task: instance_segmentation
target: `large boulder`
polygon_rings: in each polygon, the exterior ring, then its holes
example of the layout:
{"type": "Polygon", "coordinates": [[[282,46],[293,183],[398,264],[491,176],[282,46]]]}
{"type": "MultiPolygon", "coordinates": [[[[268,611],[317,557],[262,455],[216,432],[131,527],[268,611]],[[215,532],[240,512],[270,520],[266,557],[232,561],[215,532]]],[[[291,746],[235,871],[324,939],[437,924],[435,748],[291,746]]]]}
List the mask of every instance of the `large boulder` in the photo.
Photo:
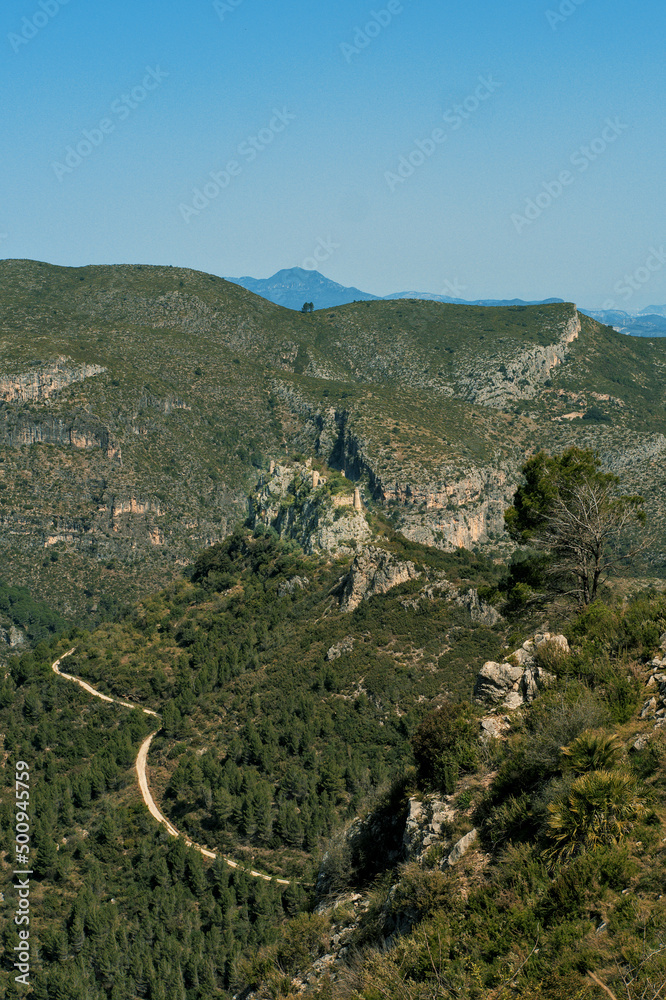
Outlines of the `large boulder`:
{"type": "Polygon", "coordinates": [[[562,635],[552,635],[548,632],[535,634],[534,638],[526,641],[503,662],[487,661],[477,676],[474,689],[474,696],[479,702],[494,706],[500,705],[509,710],[513,710],[533,701],[541,691],[555,680],[555,676],[538,664],[536,655],[539,648],[546,644],[559,655],[567,655],[570,651],[566,637],[562,635]]]}
{"type": "Polygon", "coordinates": [[[508,695],[518,692],[520,683],[524,672],[522,666],[514,666],[508,662],[498,663],[494,661],[486,661],[477,676],[474,689],[474,696],[484,702],[498,705],[503,703],[508,695]]]}

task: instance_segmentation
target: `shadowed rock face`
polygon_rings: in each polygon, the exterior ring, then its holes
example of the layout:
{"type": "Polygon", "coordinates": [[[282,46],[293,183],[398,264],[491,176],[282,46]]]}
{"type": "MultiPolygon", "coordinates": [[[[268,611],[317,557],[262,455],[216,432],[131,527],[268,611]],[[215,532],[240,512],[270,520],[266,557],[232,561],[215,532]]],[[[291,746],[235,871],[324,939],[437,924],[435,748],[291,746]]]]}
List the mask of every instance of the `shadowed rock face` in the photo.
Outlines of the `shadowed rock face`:
{"type": "Polygon", "coordinates": [[[343,580],[340,587],[341,597],[340,605],[343,611],[352,611],[363,601],[375,595],[385,593],[395,586],[421,576],[411,561],[401,561],[386,551],[373,547],[369,547],[356,556],[348,573],[343,580]]]}

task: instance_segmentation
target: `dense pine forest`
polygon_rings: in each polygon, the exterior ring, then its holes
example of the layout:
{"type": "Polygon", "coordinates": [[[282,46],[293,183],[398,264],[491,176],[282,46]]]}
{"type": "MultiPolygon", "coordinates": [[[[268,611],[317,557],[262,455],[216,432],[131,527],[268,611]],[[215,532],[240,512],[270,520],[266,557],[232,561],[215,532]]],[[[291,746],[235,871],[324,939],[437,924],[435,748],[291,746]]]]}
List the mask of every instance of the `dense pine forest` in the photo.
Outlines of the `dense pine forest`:
{"type": "MultiPolygon", "coordinates": [[[[203,553],[180,581],[91,633],[71,628],[10,661],[0,691],[7,790],[18,758],[30,764],[33,940],[31,995],[41,998],[227,998],[252,985],[256,996],[291,996],[296,978],[330,950],[333,931],[344,921],[352,944],[344,970],[318,976],[312,988],[319,997],[597,997],[599,988],[586,972],[602,972],[623,997],[655,997],[648,984],[665,981],[666,851],[662,838],[666,787],[664,731],[639,718],[643,687],[666,626],[666,600],[656,592],[624,597],[608,592],[581,612],[521,606],[502,567],[471,553],[446,554],[409,543],[385,527],[385,543],[415,563],[422,575],[342,613],[338,593],[346,561],[307,555],[269,530],[241,531],[203,553]],[[547,660],[557,684],[512,720],[508,738],[479,742],[478,726],[484,710],[469,701],[476,671],[538,627],[545,613],[558,614],[574,652],[547,660]],[[149,758],[151,788],[170,820],[196,842],[235,860],[242,868],[206,860],[151,819],[138,795],[133,767],[140,743],[157,724],[149,716],[99,701],[52,673],[52,660],[73,646],[66,668],[103,692],[161,712],[162,721],[149,758]],[[401,833],[409,801],[435,794],[456,804],[446,840],[478,829],[478,846],[454,868],[444,867],[441,840],[416,863],[400,856],[401,833]],[[493,627],[473,621],[468,609],[451,599],[451,580],[457,593],[473,585],[505,611],[493,627]],[[575,826],[596,794],[616,826],[593,844],[575,826]],[[607,774],[612,788],[579,789],[589,775],[607,774]],[[250,868],[290,881],[287,886],[248,875],[250,868]],[[358,815],[362,826],[350,840],[343,830],[358,815]],[[360,893],[367,900],[361,912],[348,902],[360,893]]],[[[14,847],[12,799],[3,797],[3,867],[9,872],[14,847]]],[[[7,920],[2,934],[6,956],[18,942],[17,927],[7,920]]],[[[5,961],[5,987],[16,991],[5,961]]]]}

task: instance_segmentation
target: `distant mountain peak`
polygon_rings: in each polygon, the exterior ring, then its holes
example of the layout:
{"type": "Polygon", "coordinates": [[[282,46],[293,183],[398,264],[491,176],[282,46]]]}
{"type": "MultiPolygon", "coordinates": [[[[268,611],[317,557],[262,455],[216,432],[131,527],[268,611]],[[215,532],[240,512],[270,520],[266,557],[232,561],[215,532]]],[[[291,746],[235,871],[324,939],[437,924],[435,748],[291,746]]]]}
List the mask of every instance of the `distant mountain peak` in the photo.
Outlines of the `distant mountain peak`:
{"type": "Polygon", "coordinates": [[[279,305],[299,311],[305,301],[312,301],[315,309],[329,308],[358,300],[373,300],[379,297],[352,287],[346,287],[327,278],[316,270],[307,270],[301,267],[295,267],[280,270],[267,279],[258,279],[248,276],[227,279],[268,300],[279,305]]]}
{"type": "Polygon", "coordinates": [[[365,292],[353,286],[344,286],[327,278],[317,270],[308,270],[298,266],[279,270],[269,278],[259,279],[248,276],[227,279],[272,302],[299,311],[305,301],[312,301],[315,309],[325,309],[357,301],[411,299],[434,301],[450,304],[488,306],[518,306],[563,303],[561,298],[550,298],[545,300],[527,301],[520,299],[489,299],[470,301],[430,292],[407,291],[380,296],[365,292]]]}

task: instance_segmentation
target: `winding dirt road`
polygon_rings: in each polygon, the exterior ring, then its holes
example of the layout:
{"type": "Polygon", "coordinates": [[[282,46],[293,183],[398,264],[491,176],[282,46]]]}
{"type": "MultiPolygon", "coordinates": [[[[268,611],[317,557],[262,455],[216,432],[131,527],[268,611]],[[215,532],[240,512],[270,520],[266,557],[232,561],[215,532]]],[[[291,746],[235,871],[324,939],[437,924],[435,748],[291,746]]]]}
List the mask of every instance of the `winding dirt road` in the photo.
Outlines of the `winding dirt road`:
{"type": "MultiPolygon", "coordinates": [[[[177,830],[160,810],[152,796],[147,779],[147,759],[151,742],[159,730],[155,730],[142,742],[135,764],[139,787],[145,804],[152,816],[163,825],[171,836],[183,839],[187,846],[199,851],[205,857],[214,860],[219,856],[231,867],[245,872],[253,877],[283,885],[290,885],[293,881],[270,876],[244,867],[231,859],[215,853],[193,842],[177,830]]],[[[76,684],[90,694],[106,702],[117,704],[130,709],[141,711],[160,720],[158,712],[108,696],[98,691],[81,679],[60,670],[60,662],[76,651],[74,647],[53,662],[52,669],[59,676],[76,684]]]]}

